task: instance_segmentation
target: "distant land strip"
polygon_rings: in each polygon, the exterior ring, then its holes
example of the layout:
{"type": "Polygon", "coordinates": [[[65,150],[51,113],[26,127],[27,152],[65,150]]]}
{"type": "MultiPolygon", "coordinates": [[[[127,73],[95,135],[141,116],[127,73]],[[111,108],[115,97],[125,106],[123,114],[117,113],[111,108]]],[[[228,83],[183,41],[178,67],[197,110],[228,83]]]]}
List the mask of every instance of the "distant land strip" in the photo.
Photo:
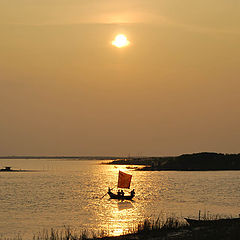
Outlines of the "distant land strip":
{"type": "Polygon", "coordinates": [[[110,160],[119,159],[119,157],[103,156],[0,156],[0,159],[77,159],[81,160],[85,159],[88,160],[110,160]]]}
{"type": "Polygon", "coordinates": [[[138,157],[133,158],[117,159],[110,162],[107,164],[120,165],[142,165],[142,167],[135,167],[136,170],[155,171],[211,171],[234,170],[240,170],[240,154],[228,154],[209,152],[200,152],[202,153],[185,154],[177,156],[171,157],[148,157],[136,158],[138,157]]]}

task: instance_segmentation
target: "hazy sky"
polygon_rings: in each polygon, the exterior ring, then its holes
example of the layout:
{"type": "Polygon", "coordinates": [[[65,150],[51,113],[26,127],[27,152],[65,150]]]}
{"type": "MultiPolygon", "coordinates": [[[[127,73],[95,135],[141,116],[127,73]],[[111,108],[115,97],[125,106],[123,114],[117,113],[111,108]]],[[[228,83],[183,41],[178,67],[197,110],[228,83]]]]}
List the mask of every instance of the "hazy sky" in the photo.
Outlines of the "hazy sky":
{"type": "Polygon", "coordinates": [[[111,0],[0,0],[0,155],[160,155],[169,155],[205,151],[236,153],[240,152],[240,5],[239,0],[124,0],[119,1],[111,0]],[[131,43],[128,47],[119,49],[112,46],[111,42],[118,33],[124,33],[131,43]]]}

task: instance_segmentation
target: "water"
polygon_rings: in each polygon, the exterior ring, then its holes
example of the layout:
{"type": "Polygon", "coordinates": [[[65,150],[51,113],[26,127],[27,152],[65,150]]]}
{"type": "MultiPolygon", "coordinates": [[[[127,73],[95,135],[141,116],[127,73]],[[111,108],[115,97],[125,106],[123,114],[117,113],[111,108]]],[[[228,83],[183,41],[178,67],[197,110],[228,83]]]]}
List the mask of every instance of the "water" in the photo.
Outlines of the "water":
{"type": "Polygon", "coordinates": [[[97,161],[45,160],[0,160],[0,165],[8,165],[14,168],[44,170],[40,172],[4,172],[0,173],[0,236],[11,237],[20,234],[24,238],[31,238],[34,233],[51,228],[60,229],[64,226],[69,226],[77,231],[85,230],[98,232],[101,228],[112,235],[119,235],[131,228],[146,217],[170,216],[183,217],[196,217],[199,209],[208,214],[231,215],[235,218],[240,212],[240,172],[236,171],[194,172],[172,172],[131,171],[124,166],[102,165],[97,161]],[[133,175],[131,188],[135,188],[136,194],[135,200],[120,202],[116,200],[110,200],[108,196],[101,198],[106,192],[108,187],[116,186],[118,173],[120,169],[133,175]]]}

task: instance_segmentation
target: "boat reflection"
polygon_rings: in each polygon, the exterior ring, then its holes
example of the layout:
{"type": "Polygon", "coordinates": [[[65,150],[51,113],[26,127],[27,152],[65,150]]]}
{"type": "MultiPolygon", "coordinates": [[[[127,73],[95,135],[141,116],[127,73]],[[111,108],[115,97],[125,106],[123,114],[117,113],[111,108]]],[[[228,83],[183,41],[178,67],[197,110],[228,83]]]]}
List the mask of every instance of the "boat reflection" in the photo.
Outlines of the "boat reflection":
{"type": "Polygon", "coordinates": [[[133,208],[134,208],[134,207],[131,201],[118,201],[118,210],[120,211],[127,210],[133,208]]]}

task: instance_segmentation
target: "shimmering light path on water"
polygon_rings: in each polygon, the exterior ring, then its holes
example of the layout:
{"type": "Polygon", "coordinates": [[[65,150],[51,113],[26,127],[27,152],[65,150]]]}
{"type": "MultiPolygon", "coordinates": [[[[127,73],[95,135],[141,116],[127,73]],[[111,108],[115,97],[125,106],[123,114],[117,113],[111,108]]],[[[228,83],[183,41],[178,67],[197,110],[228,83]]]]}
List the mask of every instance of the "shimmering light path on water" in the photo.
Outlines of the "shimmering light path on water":
{"type": "Polygon", "coordinates": [[[24,237],[30,237],[35,233],[44,229],[55,228],[61,228],[68,225],[77,231],[85,230],[98,232],[103,229],[112,235],[119,235],[131,228],[146,217],[170,216],[174,215],[178,217],[196,217],[200,209],[205,213],[237,216],[240,212],[240,171],[190,172],[167,172],[133,171],[128,169],[124,166],[100,165],[98,161],[28,160],[0,160],[0,165],[8,165],[17,168],[26,169],[45,170],[41,172],[15,173],[0,173],[0,236],[14,236],[19,233],[24,237]],[[119,169],[132,174],[132,186],[136,191],[135,201],[128,201],[120,202],[116,200],[110,200],[106,195],[102,200],[101,198],[106,192],[108,187],[116,186],[119,169]]]}

